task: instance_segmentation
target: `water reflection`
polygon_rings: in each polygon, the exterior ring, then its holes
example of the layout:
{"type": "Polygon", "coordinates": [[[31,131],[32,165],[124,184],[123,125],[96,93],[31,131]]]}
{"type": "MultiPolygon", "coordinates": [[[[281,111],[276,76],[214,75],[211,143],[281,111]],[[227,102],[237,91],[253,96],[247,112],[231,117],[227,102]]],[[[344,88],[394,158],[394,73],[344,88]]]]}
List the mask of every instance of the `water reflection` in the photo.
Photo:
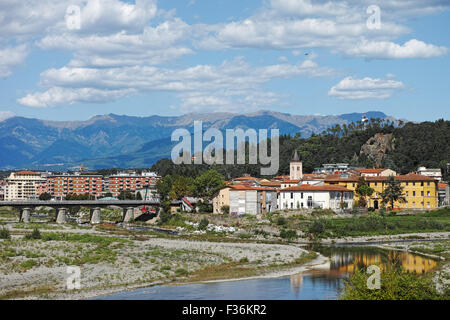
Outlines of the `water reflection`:
{"type": "Polygon", "coordinates": [[[436,265],[436,261],[429,258],[398,251],[388,251],[372,247],[347,247],[315,247],[310,249],[317,251],[330,258],[329,263],[318,268],[286,277],[211,283],[181,285],[177,286],[158,286],[129,291],[121,292],[104,297],[99,297],[95,299],[137,299],[206,300],[228,299],[233,300],[275,300],[279,299],[294,300],[302,300],[337,299],[344,288],[344,280],[358,268],[364,268],[376,263],[382,268],[393,265],[402,266],[406,272],[414,272],[421,273],[431,271],[436,265]]]}

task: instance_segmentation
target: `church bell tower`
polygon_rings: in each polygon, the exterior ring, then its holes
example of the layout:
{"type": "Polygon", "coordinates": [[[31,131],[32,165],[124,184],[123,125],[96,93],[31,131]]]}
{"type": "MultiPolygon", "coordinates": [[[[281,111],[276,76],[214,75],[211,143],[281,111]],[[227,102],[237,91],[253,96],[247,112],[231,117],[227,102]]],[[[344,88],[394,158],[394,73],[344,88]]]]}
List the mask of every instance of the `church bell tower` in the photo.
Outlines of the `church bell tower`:
{"type": "Polygon", "coordinates": [[[303,178],[302,163],[299,158],[297,151],[298,150],[296,150],[292,160],[291,159],[290,166],[290,180],[299,180],[303,178]]]}

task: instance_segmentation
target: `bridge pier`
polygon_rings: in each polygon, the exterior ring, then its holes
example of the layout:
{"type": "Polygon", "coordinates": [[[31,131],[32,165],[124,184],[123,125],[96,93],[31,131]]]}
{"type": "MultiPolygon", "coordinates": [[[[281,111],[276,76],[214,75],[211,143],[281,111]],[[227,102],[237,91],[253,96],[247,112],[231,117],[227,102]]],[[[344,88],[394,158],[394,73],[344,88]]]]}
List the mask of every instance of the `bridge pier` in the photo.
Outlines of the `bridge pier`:
{"type": "Polygon", "coordinates": [[[123,211],[124,215],[123,222],[130,222],[134,221],[134,207],[127,207],[129,208],[124,208],[123,211]]]}
{"type": "Polygon", "coordinates": [[[57,216],[56,221],[58,224],[62,224],[67,222],[67,217],[66,208],[58,208],[57,211],[57,216]]]}
{"type": "Polygon", "coordinates": [[[20,222],[29,223],[30,221],[31,215],[30,210],[32,209],[28,208],[22,208],[21,211],[20,218],[20,222]]]}
{"type": "Polygon", "coordinates": [[[92,224],[97,224],[101,223],[101,219],[100,210],[102,210],[98,207],[91,209],[90,222],[92,224]]]}

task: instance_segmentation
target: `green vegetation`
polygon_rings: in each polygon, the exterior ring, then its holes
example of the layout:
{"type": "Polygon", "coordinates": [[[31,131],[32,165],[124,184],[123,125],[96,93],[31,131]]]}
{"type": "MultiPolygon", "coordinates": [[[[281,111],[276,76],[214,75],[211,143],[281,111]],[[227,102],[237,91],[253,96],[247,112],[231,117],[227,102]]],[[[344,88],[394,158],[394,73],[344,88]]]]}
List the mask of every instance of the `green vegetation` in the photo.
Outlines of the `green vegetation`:
{"type": "MultiPolygon", "coordinates": [[[[314,134],[308,138],[301,138],[299,134],[294,136],[286,135],[280,136],[280,169],[278,174],[287,174],[289,170],[289,162],[296,149],[303,162],[303,168],[305,172],[312,172],[314,168],[319,167],[324,163],[346,162],[353,166],[366,167],[372,167],[376,164],[372,159],[361,153],[361,146],[377,133],[393,135],[392,143],[394,147],[384,157],[381,165],[403,174],[416,170],[419,165],[435,168],[441,168],[445,180],[448,180],[449,173],[446,164],[450,158],[450,121],[439,120],[434,122],[415,123],[409,122],[396,127],[390,120],[370,119],[369,123],[364,126],[361,122],[339,125],[332,127],[318,135],[314,134]]],[[[152,166],[152,170],[163,176],[170,174],[196,177],[203,172],[213,169],[228,179],[240,176],[246,173],[256,177],[260,175],[260,165],[211,165],[204,164],[200,165],[188,164],[175,165],[170,159],[165,158],[160,160],[152,166]]]]}
{"type": "Polygon", "coordinates": [[[349,218],[319,219],[311,221],[306,230],[309,234],[320,238],[354,236],[393,234],[427,232],[450,231],[450,208],[443,208],[438,210],[421,213],[415,215],[387,216],[375,213],[366,216],[349,218]]]}
{"type": "Polygon", "coordinates": [[[367,281],[370,275],[366,271],[366,269],[358,269],[349,279],[345,284],[345,288],[341,299],[346,300],[429,300],[444,299],[448,300],[450,297],[450,291],[447,289],[446,293],[441,294],[437,291],[430,275],[421,275],[413,273],[405,273],[400,268],[392,267],[385,270],[381,269],[380,281],[381,289],[369,289],[367,285],[367,281]]]}
{"type": "Polygon", "coordinates": [[[394,176],[390,176],[387,181],[387,184],[385,188],[381,194],[382,199],[382,203],[385,205],[389,203],[392,211],[394,208],[394,203],[397,201],[401,202],[405,202],[406,200],[404,196],[403,195],[403,189],[404,189],[401,185],[400,181],[395,180],[394,176]]]}
{"type": "Polygon", "coordinates": [[[11,236],[9,230],[5,228],[1,228],[0,231],[0,239],[5,239],[10,240],[11,238],[11,236]]]}
{"type": "Polygon", "coordinates": [[[199,228],[201,230],[206,230],[206,229],[209,224],[209,220],[205,218],[204,218],[200,221],[198,229],[199,228]]]}
{"type": "Polygon", "coordinates": [[[288,229],[284,229],[283,227],[280,232],[280,236],[281,238],[290,240],[298,237],[296,231],[294,230],[288,229]]]}
{"type": "Polygon", "coordinates": [[[36,227],[31,234],[26,234],[24,238],[27,240],[33,240],[42,239],[42,236],[40,232],[36,227]]]}

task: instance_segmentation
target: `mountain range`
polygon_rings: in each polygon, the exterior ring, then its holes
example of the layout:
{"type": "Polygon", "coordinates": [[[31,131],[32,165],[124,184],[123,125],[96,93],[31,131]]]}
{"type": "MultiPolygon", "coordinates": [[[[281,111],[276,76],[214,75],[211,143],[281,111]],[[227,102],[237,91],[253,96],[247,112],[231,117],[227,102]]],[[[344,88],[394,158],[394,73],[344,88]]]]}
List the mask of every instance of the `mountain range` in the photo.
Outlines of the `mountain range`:
{"type": "MultiPolygon", "coordinates": [[[[270,111],[260,111],[248,114],[220,113],[192,113],[179,116],[160,116],[156,115],[144,117],[111,114],[95,116],[85,121],[51,121],[20,117],[13,117],[0,121],[0,169],[8,170],[22,168],[32,169],[63,170],[82,164],[90,169],[109,168],[142,168],[149,167],[161,158],[170,157],[171,148],[177,142],[171,142],[170,138],[173,131],[178,128],[184,128],[193,133],[194,120],[202,120],[204,130],[211,127],[221,130],[240,128],[267,129],[279,128],[281,134],[295,134],[300,132],[302,137],[307,137],[314,133],[319,133],[336,124],[342,125],[361,120],[363,113],[356,113],[337,115],[295,115],[270,111]]],[[[394,121],[395,119],[381,112],[371,111],[365,113],[368,118],[378,118],[394,121]]]]}

